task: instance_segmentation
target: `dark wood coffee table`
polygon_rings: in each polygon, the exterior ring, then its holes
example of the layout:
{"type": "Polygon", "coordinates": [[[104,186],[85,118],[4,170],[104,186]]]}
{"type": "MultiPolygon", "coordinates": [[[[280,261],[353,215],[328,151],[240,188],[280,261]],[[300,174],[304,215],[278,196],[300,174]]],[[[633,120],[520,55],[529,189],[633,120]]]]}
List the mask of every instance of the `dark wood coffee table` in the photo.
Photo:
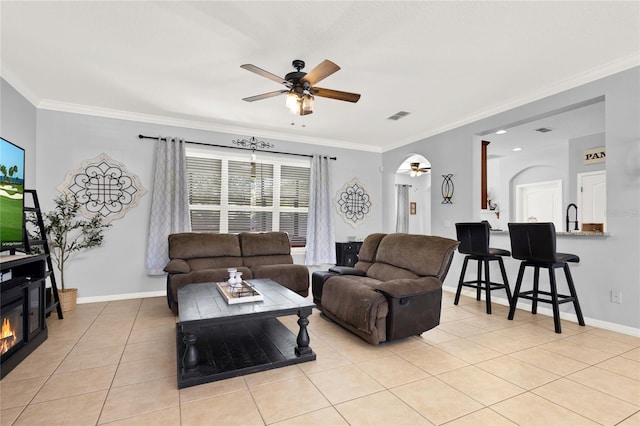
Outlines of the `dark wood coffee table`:
{"type": "Polygon", "coordinates": [[[186,285],[178,290],[179,320],[176,331],[177,346],[177,374],[178,388],[182,388],[242,375],[315,360],[316,355],[309,346],[310,339],[307,331],[308,319],[314,304],[296,293],[269,279],[247,280],[265,296],[263,301],[228,305],[214,283],[202,283],[186,285]],[[277,320],[277,316],[297,314],[299,329],[297,336],[277,320]]]}

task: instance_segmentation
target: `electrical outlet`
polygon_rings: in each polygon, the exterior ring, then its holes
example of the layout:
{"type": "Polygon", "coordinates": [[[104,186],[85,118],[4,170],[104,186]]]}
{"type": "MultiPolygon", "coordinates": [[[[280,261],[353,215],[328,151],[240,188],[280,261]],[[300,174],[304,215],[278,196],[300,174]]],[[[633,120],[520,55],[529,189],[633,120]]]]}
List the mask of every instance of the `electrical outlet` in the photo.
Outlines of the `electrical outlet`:
{"type": "Polygon", "coordinates": [[[611,290],[611,295],[610,293],[611,298],[611,302],[614,303],[618,304],[622,304],[622,292],[617,290],[611,290]]]}

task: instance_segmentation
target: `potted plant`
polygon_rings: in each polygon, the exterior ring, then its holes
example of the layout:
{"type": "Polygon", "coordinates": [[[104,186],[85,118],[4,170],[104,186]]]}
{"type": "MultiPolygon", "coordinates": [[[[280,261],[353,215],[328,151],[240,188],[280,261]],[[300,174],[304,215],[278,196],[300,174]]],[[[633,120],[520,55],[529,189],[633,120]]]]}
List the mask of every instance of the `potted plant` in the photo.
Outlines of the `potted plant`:
{"type": "Polygon", "coordinates": [[[79,216],[81,205],[73,195],[63,195],[54,199],[55,207],[52,211],[43,214],[43,219],[51,256],[59,272],[60,278],[60,286],[58,293],[63,311],[68,311],[75,308],[77,293],[77,288],[65,288],[65,282],[64,271],[66,263],[72,255],[86,249],[102,245],[104,234],[104,229],[112,225],[103,223],[101,216],[97,214],[90,219],[79,216]]]}

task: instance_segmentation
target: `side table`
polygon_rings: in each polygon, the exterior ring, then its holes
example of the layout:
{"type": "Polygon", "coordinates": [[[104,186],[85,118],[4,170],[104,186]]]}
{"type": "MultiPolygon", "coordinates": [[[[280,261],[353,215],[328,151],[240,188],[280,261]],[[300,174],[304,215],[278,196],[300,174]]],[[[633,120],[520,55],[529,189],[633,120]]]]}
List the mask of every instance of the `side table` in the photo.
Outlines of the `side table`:
{"type": "Polygon", "coordinates": [[[346,266],[353,267],[358,260],[358,254],[360,249],[362,245],[362,242],[357,242],[336,242],[336,266],[346,266]]]}

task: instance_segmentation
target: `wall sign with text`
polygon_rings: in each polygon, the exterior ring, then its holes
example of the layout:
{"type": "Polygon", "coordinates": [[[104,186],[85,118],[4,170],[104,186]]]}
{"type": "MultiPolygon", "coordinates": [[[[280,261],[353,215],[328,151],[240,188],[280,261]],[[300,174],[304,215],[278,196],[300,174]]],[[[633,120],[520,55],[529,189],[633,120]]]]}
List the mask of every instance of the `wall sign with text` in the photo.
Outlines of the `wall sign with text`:
{"type": "Polygon", "coordinates": [[[583,164],[591,164],[602,163],[606,162],[606,147],[601,147],[597,148],[589,149],[583,151],[583,164]]]}

